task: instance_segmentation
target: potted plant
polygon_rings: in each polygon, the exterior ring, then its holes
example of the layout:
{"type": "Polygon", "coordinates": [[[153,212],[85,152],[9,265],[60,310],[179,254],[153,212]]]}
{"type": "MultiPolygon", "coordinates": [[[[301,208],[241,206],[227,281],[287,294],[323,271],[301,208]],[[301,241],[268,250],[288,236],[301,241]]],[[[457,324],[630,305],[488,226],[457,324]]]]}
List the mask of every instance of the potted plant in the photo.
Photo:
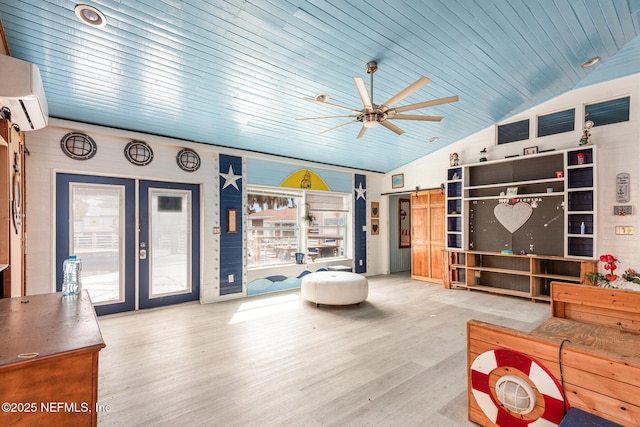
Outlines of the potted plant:
{"type": "Polygon", "coordinates": [[[585,273],[584,278],[590,282],[592,286],[606,286],[608,283],[608,281],[604,275],[596,271],[593,272],[585,273]]]}

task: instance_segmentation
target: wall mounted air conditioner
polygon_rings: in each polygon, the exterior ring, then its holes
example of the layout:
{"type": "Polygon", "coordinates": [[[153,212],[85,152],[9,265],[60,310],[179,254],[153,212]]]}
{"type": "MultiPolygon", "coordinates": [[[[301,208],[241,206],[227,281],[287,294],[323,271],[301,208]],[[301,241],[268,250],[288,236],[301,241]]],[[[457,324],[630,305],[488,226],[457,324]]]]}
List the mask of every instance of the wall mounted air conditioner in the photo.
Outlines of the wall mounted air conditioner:
{"type": "Polygon", "coordinates": [[[2,107],[7,107],[11,114],[11,122],[18,125],[22,131],[36,130],[48,126],[48,107],[38,67],[34,64],[6,55],[0,54],[0,103],[2,107]]]}

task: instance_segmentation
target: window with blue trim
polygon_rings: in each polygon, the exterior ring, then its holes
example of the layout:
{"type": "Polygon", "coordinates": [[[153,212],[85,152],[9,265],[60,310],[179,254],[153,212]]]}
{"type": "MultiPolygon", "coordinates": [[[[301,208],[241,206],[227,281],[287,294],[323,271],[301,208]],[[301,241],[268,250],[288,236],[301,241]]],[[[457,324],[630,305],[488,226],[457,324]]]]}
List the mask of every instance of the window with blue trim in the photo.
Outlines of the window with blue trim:
{"type": "Polygon", "coordinates": [[[540,137],[574,131],[575,129],[575,108],[539,116],[538,115],[537,128],[537,137],[540,137]]]}
{"type": "Polygon", "coordinates": [[[502,144],[525,140],[529,139],[529,119],[520,121],[509,123],[497,126],[497,143],[502,144]]]}

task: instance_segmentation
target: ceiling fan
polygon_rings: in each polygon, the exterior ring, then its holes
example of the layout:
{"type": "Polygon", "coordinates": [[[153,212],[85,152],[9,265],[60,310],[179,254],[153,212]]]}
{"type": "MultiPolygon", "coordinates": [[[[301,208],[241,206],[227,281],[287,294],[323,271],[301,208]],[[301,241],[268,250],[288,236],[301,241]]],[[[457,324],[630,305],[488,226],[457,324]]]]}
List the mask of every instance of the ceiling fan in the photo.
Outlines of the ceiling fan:
{"type": "Polygon", "coordinates": [[[450,103],[458,101],[458,96],[453,96],[392,108],[396,104],[430,82],[431,80],[423,76],[383,103],[379,104],[373,104],[373,75],[378,69],[377,62],[371,61],[366,64],[366,71],[371,77],[371,94],[368,93],[364,81],[361,77],[352,77],[363,104],[363,109],[359,110],[327,102],[328,95],[319,95],[314,98],[304,97],[304,100],[350,111],[352,115],[300,118],[296,120],[314,120],[338,118],[353,118],[350,121],[321,132],[323,134],[350,124],[359,122],[363,125],[356,138],[363,137],[367,129],[381,125],[399,135],[405,132],[389,120],[442,121],[443,116],[429,116],[406,114],[398,114],[408,111],[416,110],[432,106],[450,103]]]}

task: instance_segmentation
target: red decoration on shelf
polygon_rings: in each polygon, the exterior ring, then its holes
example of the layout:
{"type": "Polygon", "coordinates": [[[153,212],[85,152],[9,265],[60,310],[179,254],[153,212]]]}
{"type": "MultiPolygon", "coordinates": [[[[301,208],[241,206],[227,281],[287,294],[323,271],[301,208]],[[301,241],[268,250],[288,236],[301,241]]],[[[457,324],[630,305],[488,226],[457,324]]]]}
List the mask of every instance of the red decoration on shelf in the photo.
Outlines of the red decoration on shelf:
{"type": "Polygon", "coordinates": [[[612,272],[605,275],[607,281],[611,282],[615,281],[618,277],[617,275],[613,274],[617,267],[615,263],[619,261],[611,254],[600,255],[600,261],[605,263],[603,267],[606,270],[610,270],[608,271],[612,272]]]}

